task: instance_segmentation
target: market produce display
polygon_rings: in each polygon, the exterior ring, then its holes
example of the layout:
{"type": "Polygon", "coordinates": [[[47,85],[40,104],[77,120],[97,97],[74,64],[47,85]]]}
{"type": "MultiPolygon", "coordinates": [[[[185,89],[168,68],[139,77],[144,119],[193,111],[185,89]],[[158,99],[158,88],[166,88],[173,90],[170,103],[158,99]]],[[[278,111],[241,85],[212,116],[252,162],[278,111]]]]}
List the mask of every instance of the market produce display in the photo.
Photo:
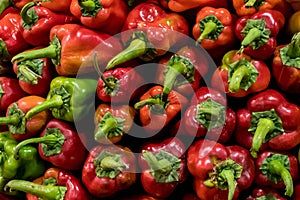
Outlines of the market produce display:
{"type": "Polygon", "coordinates": [[[99,199],[118,200],[167,200],[171,199],[196,200],[300,200],[300,0],[89,0],[0,0],[0,200],[95,200],[99,199]]]}

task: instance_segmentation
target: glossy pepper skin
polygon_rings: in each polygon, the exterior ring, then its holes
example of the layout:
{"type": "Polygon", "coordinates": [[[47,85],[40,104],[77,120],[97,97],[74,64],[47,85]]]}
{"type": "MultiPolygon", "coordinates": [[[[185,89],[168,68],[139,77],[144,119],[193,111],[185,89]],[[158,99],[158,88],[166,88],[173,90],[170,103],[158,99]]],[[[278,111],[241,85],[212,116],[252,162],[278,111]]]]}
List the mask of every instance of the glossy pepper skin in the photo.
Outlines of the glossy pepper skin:
{"type": "Polygon", "coordinates": [[[184,17],[176,13],[167,12],[161,8],[161,6],[156,3],[150,2],[145,2],[137,5],[129,12],[125,22],[124,23],[121,36],[122,40],[125,45],[123,50],[108,62],[106,69],[110,69],[118,65],[135,58],[139,58],[145,61],[153,60],[156,57],[164,55],[174,44],[179,44],[185,41],[184,35],[188,35],[189,32],[188,27],[188,23],[184,17]]]}
{"type": "Polygon", "coordinates": [[[70,14],[70,9],[71,1],[73,0],[65,0],[63,1],[59,0],[43,1],[37,0],[33,0],[33,2],[39,3],[41,6],[49,9],[54,12],[68,14],[70,14]]]}
{"type": "Polygon", "coordinates": [[[94,97],[94,90],[96,87],[97,81],[93,79],[86,79],[58,76],[51,80],[50,88],[45,102],[36,106],[28,111],[25,116],[26,119],[30,119],[34,117],[39,113],[45,110],[50,109],[52,114],[54,118],[64,120],[70,122],[74,122],[74,120],[79,120],[85,117],[90,110],[92,106],[91,98],[94,97]]]}
{"type": "Polygon", "coordinates": [[[175,12],[181,12],[192,9],[192,8],[203,7],[207,7],[226,8],[228,7],[228,2],[225,0],[221,1],[211,0],[193,0],[189,1],[179,0],[170,0],[168,1],[164,0],[160,0],[160,2],[164,7],[169,9],[175,12]]]}
{"type": "Polygon", "coordinates": [[[189,172],[194,176],[194,189],[198,197],[202,200],[214,199],[225,200],[237,199],[240,192],[250,187],[254,179],[255,171],[254,162],[247,150],[237,145],[226,146],[211,140],[198,140],[189,147],[187,154],[187,164],[189,172]]]}
{"type": "Polygon", "coordinates": [[[134,155],[129,148],[120,146],[110,145],[105,146],[103,145],[99,145],[91,149],[83,167],[82,172],[82,176],[81,178],[83,183],[90,193],[96,197],[101,198],[105,198],[113,196],[120,191],[127,189],[135,183],[137,178],[136,175],[136,159],[134,155]]]}
{"type": "Polygon", "coordinates": [[[234,28],[235,22],[235,17],[231,14],[229,10],[225,8],[215,8],[206,6],[202,8],[197,12],[196,19],[195,23],[192,30],[192,34],[195,40],[206,50],[210,53],[215,54],[217,50],[219,55],[223,55],[226,51],[234,46],[237,40],[234,34],[235,26],[234,28]]]}
{"type": "Polygon", "coordinates": [[[141,152],[139,156],[139,162],[142,169],[141,178],[141,183],[145,191],[154,197],[164,199],[170,196],[176,189],[178,185],[184,182],[187,178],[187,169],[186,165],[185,152],[186,148],[181,140],[177,138],[169,138],[162,141],[150,143],[145,145],[141,148],[141,152]]]}
{"type": "Polygon", "coordinates": [[[290,93],[299,94],[300,86],[300,61],[299,63],[300,50],[299,46],[300,40],[300,33],[296,33],[292,38],[290,43],[285,45],[281,45],[277,47],[274,53],[274,55],[272,63],[272,70],[273,76],[279,88],[284,91],[288,93],[290,93]]]}
{"type": "Polygon", "coordinates": [[[185,96],[192,96],[194,92],[200,85],[203,76],[205,76],[208,70],[209,62],[206,58],[204,53],[199,48],[191,46],[184,46],[177,52],[171,56],[165,56],[159,60],[158,68],[156,74],[155,83],[160,84],[164,86],[163,93],[166,97],[172,89],[185,96]]]}
{"type": "Polygon", "coordinates": [[[46,161],[57,167],[68,170],[77,170],[81,169],[85,160],[87,153],[86,149],[81,139],[80,133],[78,133],[72,125],[64,121],[52,119],[47,124],[44,130],[41,132],[40,137],[30,138],[19,143],[16,147],[14,153],[15,158],[19,158],[19,149],[30,144],[38,144],[38,151],[41,158],[46,161]]]}
{"type": "Polygon", "coordinates": [[[35,46],[43,46],[49,45],[50,41],[49,35],[50,31],[53,26],[62,24],[75,23],[79,21],[74,17],[75,16],[64,14],[54,12],[45,7],[41,6],[34,2],[30,2],[23,7],[20,13],[22,20],[22,27],[21,31],[23,37],[28,44],[35,46]]]}
{"type": "Polygon", "coordinates": [[[299,130],[300,118],[300,108],[295,104],[288,102],[282,94],[275,90],[271,89],[268,89],[253,96],[248,100],[246,108],[239,109],[237,112],[237,128],[235,136],[236,142],[246,148],[250,149],[252,155],[255,157],[259,151],[267,147],[277,150],[289,150],[297,146],[300,142],[300,134],[299,130]]]}
{"type": "Polygon", "coordinates": [[[247,16],[243,16],[238,19],[236,23],[235,30],[235,34],[237,38],[241,41],[241,47],[238,53],[244,52],[248,55],[255,59],[265,60],[273,56],[277,43],[276,37],[282,29],[285,23],[285,18],[281,12],[274,10],[262,10],[264,11],[259,11],[252,15],[247,16]]]}
{"type": "Polygon", "coordinates": [[[9,105],[13,103],[26,96],[28,96],[27,95],[22,89],[19,84],[17,79],[8,77],[1,76],[3,77],[0,77],[0,111],[1,113],[5,113],[9,105]]]}
{"type": "Polygon", "coordinates": [[[121,46],[120,41],[116,38],[114,38],[107,34],[94,31],[83,26],[78,24],[64,24],[54,26],[50,31],[50,45],[44,48],[32,51],[23,52],[13,57],[11,61],[21,61],[30,60],[38,58],[51,58],[57,72],[60,76],[64,76],[75,77],[80,69],[80,73],[87,73],[94,72],[93,64],[89,62],[90,59],[90,52],[94,50],[98,45],[102,45],[98,55],[99,65],[105,66],[109,59],[111,59],[117,52],[121,51],[121,46]],[[111,38],[108,40],[106,39],[111,38]]]}
{"type": "Polygon", "coordinates": [[[202,137],[223,143],[227,142],[232,136],[236,126],[236,115],[234,110],[227,106],[225,95],[218,91],[211,88],[205,87],[199,87],[195,92],[192,98],[189,106],[185,111],[183,117],[181,121],[183,125],[185,132],[192,136],[197,137],[202,137]]]}
{"type": "Polygon", "coordinates": [[[134,106],[135,109],[139,109],[139,118],[143,127],[146,132],[151,133],[156,133],[164,127],[177,115],[187,106],[188,101],[186,97],[177,92],[173,90],[171,91],[166,100],[162,100],[163,86],[157,85],[152,87],[147,91],[140,97],[140,101],[135,103],[134,106]]]}
{"type": "Polygon", "coordinates": [[[246,200],[256,200],[258,198],[265,199],[263,198],[268,199],[285,200],[287,200],[287,198],[281,196],[277,190],[271,187],[266,187],[258,188],[259,187],[252,189],[252,193],[251,196],[247,197],[246,200]]]}
{"type": "Polygon", "coordinates": [[[70,10],[73,15],[79,19],[82,24],[90,28],[99,30],[106,33],[112,35],[116,34],[120,32],[129,12],[129,6],[122,0],[87,0],[89,1],[83,0],[71,0],[70,10]],[[113,18],[114,23],[111,22],[113,18]]]}
{"type": "Polygon", "coordinates": [[[46,170],[44,174],[40,177],[31,182],[24,180],[12,180],[5,185],[6,190],[15,190],[25,192],[27,200],[37,200],[41,198],[46,199],[58,200],[62,199],[69,200],[74,200],[78,199],[87,200],[92,200],[93,198],[86,190],[79,179],[71,172],[60,168],[51,167],[46,170]]]}
{"type": "MultiPolygon", "coordinates": [[[[15,61],[13,64],[13,70],[16,75],[18,79],[18,82],[23,91],[30,95],[35,95],[39,96],[46,97],[49,91],[51,82],[54,77],[57,76],[55,72],[52,71],[54,67],[50,59],[46,58],[38,58],[40,59],[36,59],[25,61],[20,61],[22,62],[15,61]]],[[[39,48],[40,47],[36,47],[35,49],[39,48]]]]}
{"type": "Polygon", "coordinates": [[[255,161],[256,173],[255,179],[255,183],[260,186],[269,186],[273,188],[282,189],[280,188],[285,188],[285,193],[284,193],[287,197],[291,197],[294,192],[294,188],[293,184],[298,178],[298,163],[297,158],[293,155],[286,152],[285,153],[271,150],[267,150],[260,153],[255,161]]]}
{"type": "Polygon", "coordinates": [[[45,101],[45,98],[38,96],[33,95],[29,95],[21,98],[15,102],[11,103],[8,107],[6,111],[6,117],[0,117],[0,125],[7,125],[12,135],[16,140],[21,141],[33,137],[37,136],[43,129],[49,120],[50,120],[51,116],[50,112],[46,111],[41,112],[30,119],[25,119],[26,113],[32,108],[40,104],[45,101]]]}
{"type": "Polygon", "coordinates": [[[9,12],[11,13],[7,13],[4,17],[0,19],[0,48],[1,54],[0,52],[1,61],[8,61],[15,55],[29,48],[30,46],[24,39],[21,32],[22,27],[21,26],[21,17],[19,13],[20,12],[9,12]]]}
{"type": "MultiPolygon", "coordinates": [[[[0,132],[0,136],[1,162],[0,166],[1,170],[0,177],[0,191],[6,193],[4,191],[4,187],[7,182],[13,179],[32,180],[42,175],[46,169],[45,162],[40,159],[38,155],[38,150],[34,147],[29,145],[20,149],[20,155],[18,159],[14,158],[13,152],[18,143],[12,136],[10,132],[0,132]]],[[[16,192],[8,192],[8,194],[13,194],[16,192]]]]}
{"type": "Polygon", "coordinates": [[[103,144],[112,143],[116,143],[120,141],[124,135],[129,132],[133,124],[134,118],[136,114],[135,109],[131,106],[125,104],[123,105],[116,105],[106,104],[102,103],[104,104],[99,104],[95,112],[94,120],[95,126],[94,139],[98,142],[103,144]]]}
{"type": "Polygon", "coordinates": [[[266,89],[269,85],[271,78],[271,74],[270,70],[268,66],[264,61],[252,58],[243,53],[241,54],[237,54],[238,50],[231,50],[224,55],[222,59],[222,63],[214,72],[212,77],[211,82],[212,87],[217,89],[221,91],[225,91],[227,95],[238,98],[244,97],[254,93],[257,93],[266,89]]]}

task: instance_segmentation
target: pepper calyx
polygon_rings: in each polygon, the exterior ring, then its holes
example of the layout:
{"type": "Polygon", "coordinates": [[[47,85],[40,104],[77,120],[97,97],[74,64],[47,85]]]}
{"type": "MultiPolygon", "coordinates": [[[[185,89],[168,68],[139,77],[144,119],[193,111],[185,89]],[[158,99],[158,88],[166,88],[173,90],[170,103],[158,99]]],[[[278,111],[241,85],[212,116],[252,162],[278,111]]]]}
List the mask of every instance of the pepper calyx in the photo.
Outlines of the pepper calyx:
{"type": "Polygon", "coordinates": [[[244,0],[245,4],[245,7],[248,8],[254,7],[255,9],[259,9],[260,5],[261,7],[265,2],[265,0],[244,0]]]}
{"type": "Polygon", "coordinates": [[[277,200],[277,198],[271,193],[270,193],[266,194],[266,195],[255,198],[255,200],[277,200]]]}
{"type": "Polygon", "coordinates": [[[84,17],[96,17],[99,12],[103,7],[100,3],[100,1],[98,0],[80,0],[82,1],[78,1],[78,2],[80,6],[81,15],[84,17]]]}
{"type": "Polygon", "coordinates": [[[45,137],[49,139],[51,135],[53,137],[53,141],[49,140],[49,141],[44,142],[41,144],[44,157],[45,156],[50,156],[54,155],[59,154],[62,152],[62,147],[66,139],[65,137],[60,130],[61,129],[55,128],[47,128],[46,130],[45,137]]]}
{"type": "Polygon", "coordinates": [[[115,77],[111,75],[105,78],[108,84],[105,84],[104,82],[104,88],[103,88],[105,93],[111,96],[115,96],[118,92],[120,88],[120,80],[115,77]],[[111,87],[112,86],[114,87],[111,87]]]}
{"type": "Polygon", "coordinates": [[[9,54],[6,43],[3,41],[4,40],[0,38],[0,56],[3,61],[8,61],[9,54]]]}
{"type": "Polygon", "coordinates": [[[18,63],[18,67],[17,78],[19,78],[19,79],[29,83],[32,84],[37,84],[38,82],[38,78],[41,78],[43,66],[44,66],[44,61],[41,59],[35,59],[31,60],[27,60],[19,62],[18,63]]]}
{"type": "Polygon", "coordinates": [[[217,40],[219,36],[222,32],[224,28],[224,26],[222,23],[215,15],[211,14],[212,15],[209,15],[199,21],[199,26],[201,34],[199,38],[197,40],[198,43],[201,43],[203,39],[216,40],[217,40]]]}
{"type": "Polygon", "coordinates": [[[290,67],[294,67],[300,69],[300,33],[298,32],[299,33],[294,34],[291,40],[290,44],[280,49],[280,58],[283,65],[290,67]]]}
{"type": "Polygon", "coordinates": [[[24,6],[20,12],[20,16],[22,17],[22,27],[27,30],[31,30],[31,29],[39,19],[39,17],[36,11],[33,7],[34,6],[38,4],[35,2],[29,2],[24,6]]]}
{"type": "Polygon", "coordinates": [[[16,123],[8,125],[9,127],[10,132],[14,134],[25,134],[26,127],[26,123],[25,114],[21,111],[16,103],[14,103],[10,108],[9,106],[8,113],[8,117],[18,118],[18,123],[16,123]]]}

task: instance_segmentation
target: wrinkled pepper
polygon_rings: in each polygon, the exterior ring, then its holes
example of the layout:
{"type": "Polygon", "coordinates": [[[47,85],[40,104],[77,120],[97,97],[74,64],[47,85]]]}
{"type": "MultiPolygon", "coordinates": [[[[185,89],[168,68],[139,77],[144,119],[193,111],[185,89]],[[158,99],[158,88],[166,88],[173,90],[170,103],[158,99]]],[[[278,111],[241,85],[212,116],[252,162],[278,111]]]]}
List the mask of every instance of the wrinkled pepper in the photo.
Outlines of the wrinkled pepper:
{"type": "Polygon", "coordinates": [[[253,157],[256,157],[259,151],[268,147],[277,150],[290,150],[300,144],[300,108],[295,104],[291,103],[281,94],[277,91],[272,89],[268,89],[253,96],[248,100],[246,108],[242,108],[237,111],[237,128],[235,136],[236,142],[246,148],[249,148],[253,157]]]}
{"type": "Polygon", "coordinates": [[[272,63],[272,70],[273,76],[279,88],[284,91],[288,93],[300,94],[300,46],[299,48],[300,41],[300,33],[296,33],[292,38],[290,43],[286,45],[281,45],[277,47],[274,53],[274,55],[272,63]]]}
{"type": "Polygon", "coordinates": [[[192,32],[194,39],[206,50],[213,55],[215,55],[217,50],[219,55],[223,55],[228,50],[233,48],[237,40],[234,34],[235,29],[234,25],[236,20],[235,19],[228,9],[224,8],[203,7],[197,12],[196,19],[195,23],[193,27],[192,32]]]}
{"type": "Polygon", "coordinates": [[[74,122],[74,120],[79,120],[85,117],[92,107],[94,106],[92,100],[96,87],[97,81],[93,79],[86,79],[58,76],[51,80],[50,89],[47,96],[46,101],[34,107],[27,112],[25,116],[26,119],[30,119],[34,117],[39,113],[46,110],[50,109],[54,118],[64,120],[70,122],[74,122]]]}
{"type": "Polygon", "coordinates": [[[0,19],[0,60],[3,61],[8,61],[15,55],[29,48],[30,46],[25,40],[22,35],[21,30],[22,29],[21,24],[21,17],[19,13],[20,12],[8,12],[4,17],[0,19]]]}
{"type": "Polygon", "coordinates": [[[135,109],[139,109],[139,118],[143,127],[145,131],[152,134],[156,133],[164,127],[182,111],[186,107],[188,102],[187,98],[175,91],[173,89],[168,96],[167,100],[162,101],[163,87],[158,85],[152,87],[147,91],[140,97],[140,101],[135,103],[134,106],[135,109]]]}
{"type": "Polygon", "coordinates": [[[48,45],[50,41],[49,35],[50,31],[53,26],[62,24],[75,23],[79,21],[72,15],[60,14],[53,12],[47,8],[39,5],[35,2],[30,2],[23,7],[20,13],[22,20],[22,35],[26,42],[31,45],[36,46],[48,45]]]}
{"type": "Polygon", "coordinates": [[[126,147],[117,146],[113,145],[106,145],[108,146],[99,145],[91,149],[83,167],[82,172],[82,176],[81,178],[83,183],[90,193],[96,197],[101,198],[109,197],[113,196],[119,192],[123,190],[127,189],[133,185],[136,181],[137,177],[136,172],[136,159],[134,155],[130,149],[126,147]]]}
{"type": "Polygon", "coordinates": [[[17,76],[19,84],[22,89],[22,90],[31,95],[35,95],[44,97],[48,94],[50,87],[50,83],[52,79],[56,76],[56,73],[52,71],[54,67],[50,59],[46,58],[39,58],[41,59],[36,59],[25,61],[20,61],[22,62],[15,61],[13,64],[13,70],[14,72],[17,76]]]}
{"type": "Polygon", "coordinates": [[[100,63],[98,64],[105,66],[108,61],[116,54],[121,51],[121,45],[119,40],[109,35],[104,33],[96,32],[81,25],[77,24],[65,24],[53,26],[50,32],[50,45],[47,47],[35,50],[23,52],[17,55],[12,58],[11,62],[18,61],[22,61],[31,60],[39,58],[50,58],[55,66],[57,73],[62,76],[76,76],[80,69],[80,73],[87,73],[94,72],[93,61],[90,57],[90,52],[96,48],[99,44],[101,46],[99,55],[98,59],[100,63]]]}
{"type": "Polygon", "coordinates": [[[285,188],[285,195],[289,197],[293,196],[294,190],[294,183],[298,178],[298,162],[295,156],[288,153],[282,153],[274,151],[267,150],[260,153],[257,158],[255,162],[255,166],[257,170],[256,169],[255,183],[260,186],[269,186],[278,189],[285,188]]]}
{"type": "Polygon", "coordinates": [[[246,200],[279,200],[287,200],[286,198],[282,197],[276,189],[269,187],[264,187],[262,188],[254,188],[252,191],[252,192],[251,196],[247,197],[246,200]]]}
{"type": "Polygon", "coordinates": [[[228,3],[227,0],[220,0],[222,1],[214,0],[192,0],[188,1],[180,0],[160,0],[160,2],[164,7],[169,9],[175,12],[181,12],[189,10],[193,8],[197,8],[200,7],[200,8],[208,6],[218,8],[226,8],[228,7],[228,3]]]}
{"type": "Polygon", "coordinates": [[[153,60],[156,57],[164,55],[174,44],[179,44],[185,41],[184,35],[188,35],[189,32],[188,27],[188,23],[183,16],[176,13],[168,12],[164,10],[157,4],[149,2],[145,2],[138,5],[130,11],[124,24],[122,30],[122,35],[121,33],[122,40],[125,45],[123,50],[109,61],[105,69],[110,69],[118,65],[135,58],[139,58],[145,61],[153,60]]]}
{"type": "Polygon", "coordinates": [[[25,193],[27,200],[36,200],[40,199],[57,200],[74,200],[78,199],[83,200],[92,200],[93,198],[87,191],[78,178],[74,174],[69,171],[63,169],[57,168],[52,167],[47,169],[44,174],[40,177],[31,182],[24,180],[11,180],[6,184],[5,189],[9,191],[21,191],[25,193]]]}
{"type": "Polygon", "coordinates": [[[187,154],[187,165],[190,172],[194,178],[194,189],[198,197],[202,200],[214,199],[223,200],[227,200],[238,199],[240,192],[249,188],[252,184],[255,174],[255,167],[254,161],[249,153],[245,148],[235,145],[229,146],[225,146],[217,142],[210,140],[198,140],[189,147],[187,154]]]}
{"type": "Polygon", "coordinates": [[[21,148],[30,144],[38,144],[38,151],[41,158],[46,161],[57,167],[68,170],[77,170],[81,169],[85,160],[87,153],[84,145],[81,140],[80,134],[76,131],[74,127],[67,122],[55,119],[51,119],[47,124],[44,130],[41,132],[40,137],[31,138],[22,141],[15,147],[14,154],[15,159],[18,159],[20,155],[19,151],[21,148]]]}
{"type": "Polygon", "coordinates": [[[7,125],[12,135],[16,140],[21,141],[33,137],[37,136],[44,128],[47,123],[51,117],[51,113],[48,111],[44,111],[34,116],[30,119],[26,119],[25,116],[29,110],[45,101],[45,98],[38,96],[33,95],[29,95],[21,98],[15,102],[11,103],[8,107],[6,113],[6,117],[0,117],[0,125],[7,125]]]}
{"type": "Polygon", "coordinates": [[[99,104],[95,112],[94,121],[95,125],[94,138],[97,142],[104,144],[111,143],[115,143],[119,142],[122,138],[124,134],[126,134],[130,131],[133,124],[135,115],[136,113],[135,109],[131,106],[127,105],[117,105],[103,104],[99,104]]]}
{"type": "Polygon", "coordinates": [[[217,89],[221,91],[225,91],[227,95],[238,98],[242,97],[265,90],[269,85],[271,78],[271,74],[270,70],[268,66],[264,61],[252,58],[243,53],[239,55],[236,50],[231,50],[224,55],[222,59],[222,63],[214,72],[212,77],[211,82],[212,87],[217,89]]]}
{"type": "Polygon", "coordinates": [[[160,59],[155,79],[155,83],[160,84],[164,86],[163,90],[163,94],[166,98],[172,89],[185,96],[192,96],[194,92],[200,85],[203,76],[205,76],[208,70],[209,62],[206,58],[204,53],[199,48],[191,46],[184,46],[175,54],[171,56],[166,56],[160,59]]]}
{"type": "Polygon", "coordinates": [[[270,58],[273,54],[277,45],[277,36],[284,26],[285,22],[285,18],[281,12],[274,10],[262,10],[264,11],[259,11],[252,15],[247,16],[243,16],[238,19],[236,23],[235,30],[235,34],[237,38],[241,41],[241,46],[238,53],[244,52],[248,55],[255,59],[266,60],[270,58]]]}
{"type": "Polygon", "coordinates": [[[4,190],[5,184],[9,181],[13,179],[32,180],[42,175],[46,169],[45,162],[40,159],[38,155],[38,150],[34,147],[29,145],[21,148],[19,152],[19,158],[17,161],[14,157],[13,152],[18,143],[12,136],[10,132],[0,132],[0,147],[1,151],[0,155],[1,159],[0,166],[0,191],[9,194],[13,195],[17,193],[13,192],[5,192],[4,190]]]}
{"type": "Polygon", "coordinates": [[[164,199],[170,196],[176,189],[178,185],[183,183],[187,178],[187,169],[186,165],[185,152],[186,148],[181,140],[177,138],[169,138],[164,140],[157,143],[150,143],[143,146],[141,152],[139,156],[139,161],[142,168],[141,179],[141,183],[144,190],[152,196],[158,198],[164,199]]]}
{"type": "Polygon", "coordinates": [[[211,88],[205,87],[201,87],[196,90],[194,95],[189,106],[185,111],[182,120],[183,125],[184,129],[190,136],[199,137],[204,137],[218,142],[223,143],[227,142],[232,136],[236,126],[236,115],[234,110],[227,106],[225,95],[218,91],[211,88]]]}
{"type": "Polygon", "coordinates": [[[130,10],[126,3],[122,0],[71,0],[70,10],[73,15],[78,18],[83,25],[90,28],[99,30],[108,34],[113,35],[121,32],[124,23],[130,10]],[[111,22],[113,18],[114,23],[111,22]]]}
{"type": "Polygon", "coordinates": [[[8,77],[1,76],[3,77],[0,77],[0,111],[1,113],[6,112],[9,105],[13,103],[26,96],[28,95],[22,90],[22,89],[19,84],[17,79],[8,77]]]}

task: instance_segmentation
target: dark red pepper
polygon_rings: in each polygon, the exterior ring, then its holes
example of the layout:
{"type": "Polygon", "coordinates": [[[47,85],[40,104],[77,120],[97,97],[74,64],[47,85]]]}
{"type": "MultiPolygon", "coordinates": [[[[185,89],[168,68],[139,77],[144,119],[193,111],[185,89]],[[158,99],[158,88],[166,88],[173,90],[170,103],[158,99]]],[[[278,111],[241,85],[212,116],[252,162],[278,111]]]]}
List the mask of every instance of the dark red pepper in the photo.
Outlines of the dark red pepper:
{"type": "Polygon", "coordinates": [[[263,60],[270,58],[273,54],[277,45],[277,41],[276,37],[282,29],[285,23],[285,18],[281,12],[274,10],[262,10],[264,11],[259,11],[252,15],[246,16],[241,17],[237,20],[235,30],[235,34],[241,42],[241,47],[238,53],[244,52],[253,58],[263,60]]]}
{"type": "Polygon", "coordinates": [[[236,123],[236,115],[234,110],[228,107],[225,97],[222,93],[215,90],[211,88],[205,87],[201,87],[195,91],[195,93],[191,101],[190,106],[186,109],[181,121],[183,124],[184,130],[190,135],[196,137],[203,137],[223,143],[227,142],[231,137],[235,129],[236,123]]]}
{"type": "Polygon", "coordinates": [[[290,150],[300,144],[300,108],[295,104],[289,102],[282,94],[275,90],[271,89],[268,89],[253,96],[248,100],[246,108],[239,109],[237,112],[237,128],[235,136],[236,142],[246,148],[251,148],[251,153],[255,158],[258,151],[268,146],[272,149],[281,150],[290,150]]]}
{"type": "Polygon", "coordinates": [[[15,154],[14,156],[17,160],[18,154],[20,148],[29,144],[39,144],[38,147],[39,154],[42,159],[49,162],[56,167],[68,170],[77,170],[81,169],[85,160],[87,153],[86,149],[82,141],[82,134],[78,133],[73,126],[68,123],[67,122],[55,119],[51,119],[47,124],[44,130],[41,132],[40,137],[36,138],[30,138],[19,143],[18,144],[15,149],[15,154]]]}
{"type": "Polygon", "coordinates": [[[185,155],[185,151],[186,149],[182,141],[177,138],[170,138],[159,142],[155,142],[144,145],[139,156],[139,162],[142,168],[141,179],[141,183],[145,191],[151,195],[157,198],[166,198],[170,196],[176,189],[178,185],[184,182],[187,178],[187,171],[185,155]]]}
{"type": "Polygon", "coordinates": [[[247,197],[246,200],[255,200],[259,199],[272,200],[287,200],[286,198],[282,197],[276,189],[269,187],[264,187],[260,188],[257,188],[253,189],[251,196],[247,197]]]}
{"type": "Polygon", "coordinates": [[[294,184],[298,179],[298,162],[297,158],[293,155],[289,153],[285,153],[274,151],[267,150],[260,153],[255,161],[256,173],[255,179],[255,183],[260,186],[269,186],[278,189],[285,188],[285,195],[289,197],[293,196],[294,190],[294,184]]]}

